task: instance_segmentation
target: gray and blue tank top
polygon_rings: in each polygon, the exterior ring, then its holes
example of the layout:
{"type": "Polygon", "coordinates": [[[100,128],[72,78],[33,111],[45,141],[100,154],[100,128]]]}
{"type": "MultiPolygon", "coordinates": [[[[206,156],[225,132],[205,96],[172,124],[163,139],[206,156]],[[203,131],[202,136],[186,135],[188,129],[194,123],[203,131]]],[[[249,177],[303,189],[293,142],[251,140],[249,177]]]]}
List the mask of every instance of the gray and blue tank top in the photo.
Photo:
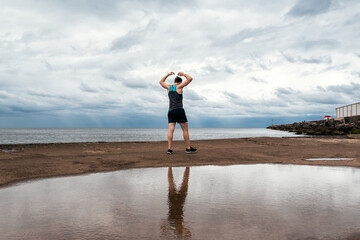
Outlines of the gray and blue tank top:
{"type": "Polygon", "coordinates": [[[183,101],[183,96],[182,94],[178,94],[176,91],[177,84],[173,85],[171,85],[170,88],[168,95],[169,97],[169,110],[173,110],[175,109],[182,108],[183,106],[183,104],[182,99],[183,101]]]}

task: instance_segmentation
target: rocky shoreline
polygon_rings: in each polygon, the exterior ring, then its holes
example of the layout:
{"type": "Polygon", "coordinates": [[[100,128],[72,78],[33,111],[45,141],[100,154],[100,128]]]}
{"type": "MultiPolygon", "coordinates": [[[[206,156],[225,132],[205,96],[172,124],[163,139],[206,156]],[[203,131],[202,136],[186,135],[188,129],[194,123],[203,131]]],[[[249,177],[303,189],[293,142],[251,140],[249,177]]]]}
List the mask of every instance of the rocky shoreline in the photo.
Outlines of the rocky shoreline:
{"type": "Polygon", "coordinates": [[[267,127],[269,129],[285,131],[294,132],[297,134],[316,135],[341,135],[356,134],[360,134],[360,116],[355,116],[353,117],[348,117],[336,119],[321,120],[315,121],[308,121],[298,122],[290,124],[274,125],[267,127]]]}

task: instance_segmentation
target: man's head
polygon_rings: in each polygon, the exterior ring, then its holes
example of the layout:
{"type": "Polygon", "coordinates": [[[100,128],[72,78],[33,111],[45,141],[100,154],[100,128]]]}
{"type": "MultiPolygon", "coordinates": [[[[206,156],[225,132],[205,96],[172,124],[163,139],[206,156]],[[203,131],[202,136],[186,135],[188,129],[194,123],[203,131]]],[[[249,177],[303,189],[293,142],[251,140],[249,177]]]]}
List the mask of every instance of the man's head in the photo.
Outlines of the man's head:
{"type": "Polygon", "coordinates": [[[176,83],[181,83],[182,82],[182,78],[178,76],[177,75],[174,81],[176,83]]]}

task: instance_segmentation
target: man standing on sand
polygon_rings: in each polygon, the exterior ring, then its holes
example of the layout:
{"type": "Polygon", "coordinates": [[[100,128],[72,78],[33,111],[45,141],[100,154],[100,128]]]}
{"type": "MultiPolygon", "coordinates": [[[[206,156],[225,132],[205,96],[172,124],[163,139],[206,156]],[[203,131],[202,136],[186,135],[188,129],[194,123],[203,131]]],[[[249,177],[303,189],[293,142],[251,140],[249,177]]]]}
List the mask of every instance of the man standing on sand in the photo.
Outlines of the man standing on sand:
{"type": "Polygon", "coordinates": [[[168,123],[169,123],[168,138],[168,149],[167,154],[173,154],[172,147],[172,143],[173,135],[175,128],[176,122],[179,123],[182,129],[186,147],[185,153],[196,153],[198,150],[190,146],[190,141],[188,129],[188,124],[185,112],[183,108],[183,88],[189,84],[193,80],[191,76],[182,72],[179,72],[176,77],[173,86],[164,82],[170,76],[175,74],[174,72],[170,72],[160,80],[160,85],[168,91],[169,100],[168,123]],[[183,76],[187,79],[183,82],[181,76],[183,76]]]}

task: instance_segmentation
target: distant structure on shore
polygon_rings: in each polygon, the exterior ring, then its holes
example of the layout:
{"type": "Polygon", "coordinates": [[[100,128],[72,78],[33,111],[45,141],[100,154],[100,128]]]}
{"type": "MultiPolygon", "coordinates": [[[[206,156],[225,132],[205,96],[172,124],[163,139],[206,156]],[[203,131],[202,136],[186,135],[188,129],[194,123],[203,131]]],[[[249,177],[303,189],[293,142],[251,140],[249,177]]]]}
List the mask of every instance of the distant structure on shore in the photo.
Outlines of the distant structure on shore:
{"type": "Polygon", "coordinates": [[[273,125],[273,124],[267,128],[275,130],[294,132],[297,134],[316,135],[349,135],[358,134],[360,140],[360,102],[356,103],[336,108],[336,118],[332,118],[331,115],[325,115],[323,120],[296,122],[291,124],[273,125]]]}
{"type": "Polygon", "coordinates": [[[356,103],[344,106],[337,108],[336,109],[336,118],[342,118],[347,117],[360,116],[360,102],[356,103]]]}

